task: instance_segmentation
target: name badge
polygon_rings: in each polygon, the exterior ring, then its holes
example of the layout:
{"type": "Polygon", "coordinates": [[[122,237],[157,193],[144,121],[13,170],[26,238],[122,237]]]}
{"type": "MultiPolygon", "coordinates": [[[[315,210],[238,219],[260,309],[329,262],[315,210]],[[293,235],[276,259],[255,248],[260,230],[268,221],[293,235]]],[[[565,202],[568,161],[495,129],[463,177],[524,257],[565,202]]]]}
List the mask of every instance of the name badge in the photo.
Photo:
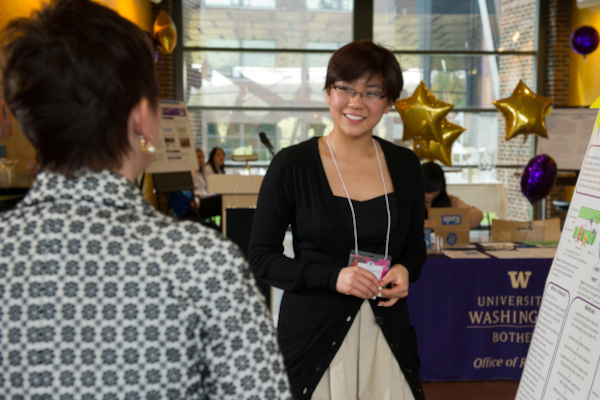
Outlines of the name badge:
{"type": "Polygon", "coordinates": [[[357,266],[366,270],[374,274],[379,281],[386,275],[390,267],[391,261],[391,255],[385,258],[384,255],[360,251],[357,253],[353,251],[350,254],[348,265],[351,266],[357,266]]]}

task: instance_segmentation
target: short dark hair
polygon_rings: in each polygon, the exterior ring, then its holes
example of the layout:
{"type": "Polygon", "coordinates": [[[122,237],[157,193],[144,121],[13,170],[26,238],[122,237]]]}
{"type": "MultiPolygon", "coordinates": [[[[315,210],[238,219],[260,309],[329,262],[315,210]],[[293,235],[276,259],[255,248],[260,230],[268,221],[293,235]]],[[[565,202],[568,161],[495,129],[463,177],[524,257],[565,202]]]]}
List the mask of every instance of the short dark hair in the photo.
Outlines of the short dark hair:
{"type": "Polygon", "coordinates": [[[120,168],[124,156],[130,149],[128,134],[128,120],[131,110],[142,98],[146,98],[154,111],[158,103],[158,92],[155,79],[152,45],[147,34],[114,11],[89,0],[53,0],[29,18],[21,18],[11,21],[2,33],[0,68],[6,102],[36,150],[41,168],[67,174],[86,168],[95,170],[120,168]]]}
{"type": "Polygon", "coordinates": [[[380,45],[376,44],[369,40],[363,39],[346,44],[335,52],[329,61],[324,89],[328,92],[336,81],[352,82],[366,75],[370,78],[380,78],[382,82],[384,92],[387,96],[388,102],[393,102],[398,98],[403,87],[403,82],[402,71],[396,58],[391,51],[380,45]]]}

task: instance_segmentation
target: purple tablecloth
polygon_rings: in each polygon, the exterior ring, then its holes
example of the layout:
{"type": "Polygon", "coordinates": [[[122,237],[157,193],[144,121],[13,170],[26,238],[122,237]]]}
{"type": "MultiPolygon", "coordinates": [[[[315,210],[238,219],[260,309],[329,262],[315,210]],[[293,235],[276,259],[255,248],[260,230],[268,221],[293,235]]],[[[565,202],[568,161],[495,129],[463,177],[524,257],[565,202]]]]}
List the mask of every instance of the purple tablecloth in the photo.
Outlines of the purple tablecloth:
{"type": "Polygon", "coordinates": [[[422,274],[418,281],[410,286],[408,299],[412,323],[415,327],[419,343],[422,380],[428,381],[512,379],[516,380],[520,378],[535,324],[547,276],[553,259],[451,259],[441,256],[430,256],[423,268],[422,274]]]}

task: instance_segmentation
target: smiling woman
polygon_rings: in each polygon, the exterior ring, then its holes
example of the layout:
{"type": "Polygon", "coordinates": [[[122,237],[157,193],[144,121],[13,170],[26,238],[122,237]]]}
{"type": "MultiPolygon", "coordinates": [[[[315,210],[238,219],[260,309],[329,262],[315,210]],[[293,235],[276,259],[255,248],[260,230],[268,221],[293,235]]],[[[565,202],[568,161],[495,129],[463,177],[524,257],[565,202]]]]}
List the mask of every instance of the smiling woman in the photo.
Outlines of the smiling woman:
{"type": "Polygon", "coordinates": [[[280,308],[278,334],[294,396],[298,399],[347,399],[351,398],[404,399],[423,399],[418,369],[419,361],[415,336],[409,320],[406,298],[409,284],[418,278],[426,255],[422,224],[424,187],[419,161],[413,152],[373,136],[373,130],[393,105],[403,86],[401,68],[391,51],[364,39],[347,44],[334,53],[329,63],[324,88],[334,126],[329,136],[313,139],[281,150],[274,158],[263,181],[253,222],[249,256],[254,274],[268,284],[285,290],[280,308]],[[289,224],[292,228],[295,259],[290,259],[283,254],[282,240],[289,224]],[[377,265],[375,272],[368,271],[358,260],[367,257],[377,265]]]}

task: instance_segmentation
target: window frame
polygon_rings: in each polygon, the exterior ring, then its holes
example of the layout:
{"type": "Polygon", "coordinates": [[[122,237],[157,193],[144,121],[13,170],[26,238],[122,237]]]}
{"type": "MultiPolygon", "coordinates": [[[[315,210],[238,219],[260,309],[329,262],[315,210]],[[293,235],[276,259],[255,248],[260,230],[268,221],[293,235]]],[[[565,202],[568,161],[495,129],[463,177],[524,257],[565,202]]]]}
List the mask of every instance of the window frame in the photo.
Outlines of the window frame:
{"type": "MultiPolygon", "coordinates": [[[[548,13],[548,6],[544,0],[536,0],[536,20],[534,30],[533,51],[498,51],[466,50],[462,51],[420,50],[391,50],[395,55],[438,56],[448,55],[469,57],[476,56],[490,56],[494,57],[513,56],[533,56],[533,80],[536,86],[530,89],[541,95],[545,95],[545,69],[540,60],[544,60],[545,54],[544,46],[538,45],[545,42],[546,32],[546,21],[548,13]]],[[[177,36],[177,45],[174,51],[175,65],[175,96],[177,101],[184,101],[185,86],[184,67],[184,53],[198,51],[241,52],[245,53],[254,52],[272,52],[275,56],[279,53],[324,54],[333,54],[334,50],[324,49],[307,49],[276,48],[272,49],[258,48],[223,48],[190,46],[184,47],[182,34],[177,36]]],[[[353,40],[373,38],[374,0],[354,0],[353,15],[353,40]]],[[[188,106],[189,111],[222,111],[265,111],[263,107],[205,106],[188,106]]],[[[269,107],[268,110],[275,111],[287,111],[328,112],[328,107],[269,107]]],[[[176,26],[183,27],[183,7],[182,2],[174,2],[173,9],[173,14],[176,26]]],[[[453,112],[478,113],[497,112],[497,108],[462,107],[464,108],[453,108],[453,112]]],[[[510,168],[521,167],[518,165],[499,164],[498,167],[510,168]]],[[[268,162],[256,162],[252,165],[261,166],[268,165],[268,162]]],[[[469,167],[469,165],[455,165],[456,168],[469,167]]],[[[494,1],[492,0],[479,0],[483,1],[494,1]]],[[[537,140],[533,136],[532,140],[537,140]]],[[[532,147],[535,148],[535,142],[532,147]]]]}

